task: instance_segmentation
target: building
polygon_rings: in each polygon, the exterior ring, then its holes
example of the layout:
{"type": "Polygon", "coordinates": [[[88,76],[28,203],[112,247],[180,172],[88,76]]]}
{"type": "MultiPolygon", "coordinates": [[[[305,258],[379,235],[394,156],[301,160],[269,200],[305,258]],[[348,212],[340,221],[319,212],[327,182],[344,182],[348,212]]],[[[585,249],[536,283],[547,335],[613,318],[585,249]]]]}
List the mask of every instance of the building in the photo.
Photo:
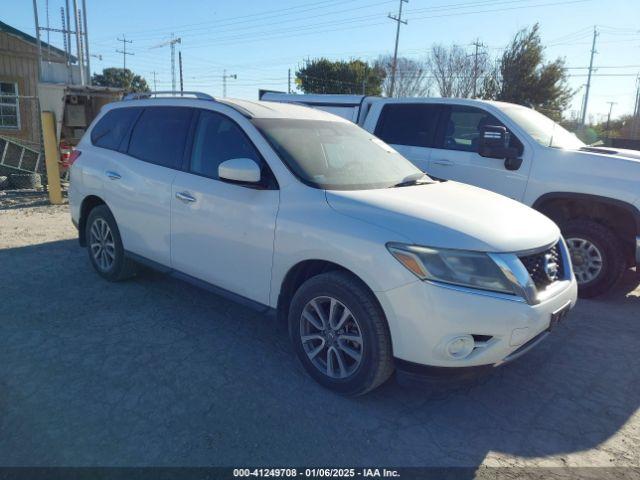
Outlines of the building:
{"type": "MultiPolygon", "coordinates": [[[[0,137],[15,139],[31,147],[39,149],[40,145],[40,125],[38,103],[38,84],[39,80],[38,63],[38,47],[36,38],[5,23],[0,22],[0,137]]],[[[62,50],[46,43],[41,42],[43,70],[47,68],[66,71],[68,62],[74,63],[77,59],[62,50]]]]}

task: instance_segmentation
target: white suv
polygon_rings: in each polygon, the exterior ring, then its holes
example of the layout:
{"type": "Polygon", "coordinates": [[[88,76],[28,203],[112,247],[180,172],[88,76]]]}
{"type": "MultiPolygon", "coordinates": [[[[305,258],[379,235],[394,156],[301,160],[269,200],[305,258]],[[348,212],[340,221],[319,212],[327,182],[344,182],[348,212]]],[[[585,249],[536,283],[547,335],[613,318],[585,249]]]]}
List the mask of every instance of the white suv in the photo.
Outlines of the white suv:
{"type": "Polygon", "coordinates": [[[516,358],[540,341],[576,302],[577,289],[566,246],[556,225],[543,215],[513,200],[472,186],[432,180],[389,146],[351,122],[318,110],[287,104],[233,100],[217,101],[198,93],[196,97],[130,99],[106,106],[90,127],[74,154],[69,195],[73,222],[97,272],[108,280],[121,280],[133,274],[138,263],[150,265],[287,319],[294,350],[309,374],[324,386],[344,394],[363,394],[384,382],[393,371],[450,374],[494,366],[516,358]]]}

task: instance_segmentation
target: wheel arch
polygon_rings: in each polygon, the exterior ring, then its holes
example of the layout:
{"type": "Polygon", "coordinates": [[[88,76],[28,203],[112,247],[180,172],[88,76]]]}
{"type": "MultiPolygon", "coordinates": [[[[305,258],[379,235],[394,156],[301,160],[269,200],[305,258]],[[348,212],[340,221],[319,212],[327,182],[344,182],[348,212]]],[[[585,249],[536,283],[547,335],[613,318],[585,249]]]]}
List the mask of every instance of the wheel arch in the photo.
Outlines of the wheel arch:
{"type": "Polygon", "coordinates": [[[384,311],[372,289],[369,286],[360,276],[351,270],[337,263],[331,261],[320,259],[309,259],[300,261],[291,267],[286,273],[280,286],[277,303],[277,313],[279,321],[286,322],[291,301],[295,293],[304,282],[313,277],[331,271],[339,271],[344,272],[350,275],[360,283],[370,293],[377,303],[383,313],[384,311]]]}
{"type": "Polygon", "coordinates": [[[623,243],[631,247],[635,244],[635,237],[640,234],[640,210],[628,202],[597,195],[567,192],[555,192],[542,195],[533,203],[532,207],[546,215],[560,225],[570,219],[590,219],[598,222],[610,228],[623,243]]]}
{"type": "Polygon", "coordinates": [[[106,205],[106,203],[103,199],[96,195],[87,195],[83,200],[81,204],[80,211],[78,226],[79,238],[79,242],[82,247],[86,246],[86,225],[87,219],[91,211],[96,207],[100,205],[106,205]]]}

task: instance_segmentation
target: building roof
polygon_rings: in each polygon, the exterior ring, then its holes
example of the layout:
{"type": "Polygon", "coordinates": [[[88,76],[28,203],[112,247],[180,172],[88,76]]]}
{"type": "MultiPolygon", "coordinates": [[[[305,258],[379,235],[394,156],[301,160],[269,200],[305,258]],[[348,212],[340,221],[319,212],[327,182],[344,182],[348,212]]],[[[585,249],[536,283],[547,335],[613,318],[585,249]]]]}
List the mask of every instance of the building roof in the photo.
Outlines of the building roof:
{"type": "MultiPolygon", "coordinates": [[[[37,39],[34,37],[5,23],[0,20],[0,32],[4,32],[8,34],[13,35],[30,44],[37,46],[37,39]]],[[[57,55],[61,56],[66,59],[67,55],[65,51],[47,43],[41,40],[41,45],[42,49],[49,49],[57,55]]],[[[78,60],[75,56],[69,54],[69,58],[72,63],[74,63],[78,60]]]]}

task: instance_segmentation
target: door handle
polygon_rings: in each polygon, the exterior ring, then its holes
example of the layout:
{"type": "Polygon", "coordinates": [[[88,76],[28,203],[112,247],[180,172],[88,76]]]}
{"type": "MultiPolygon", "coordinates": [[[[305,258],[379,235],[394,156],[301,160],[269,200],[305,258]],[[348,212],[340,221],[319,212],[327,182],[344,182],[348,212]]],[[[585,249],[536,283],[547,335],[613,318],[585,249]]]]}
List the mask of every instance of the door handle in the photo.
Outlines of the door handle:
{"type": "Polygon", "coordinates": [[[121,179],[121,175],[118,173],[114,171],[106,171],[105,174],[110,180],[117,180],[121,179]]]}
{"type": "Polygon", "coordinates": [[[452,161],[444,159],[438,159],[440,160],[435,160],[434,159],[433,164],[443,166],[453,166],[454,164],[452,161]]]}
{"type": "Polygon", "coordinates": [[[185,203],[192,203],[196,202],[196,198],[191,195],[190,193],[186,192],[177,192],[175,195],[176,198],[184,202],[185,203]]]}

